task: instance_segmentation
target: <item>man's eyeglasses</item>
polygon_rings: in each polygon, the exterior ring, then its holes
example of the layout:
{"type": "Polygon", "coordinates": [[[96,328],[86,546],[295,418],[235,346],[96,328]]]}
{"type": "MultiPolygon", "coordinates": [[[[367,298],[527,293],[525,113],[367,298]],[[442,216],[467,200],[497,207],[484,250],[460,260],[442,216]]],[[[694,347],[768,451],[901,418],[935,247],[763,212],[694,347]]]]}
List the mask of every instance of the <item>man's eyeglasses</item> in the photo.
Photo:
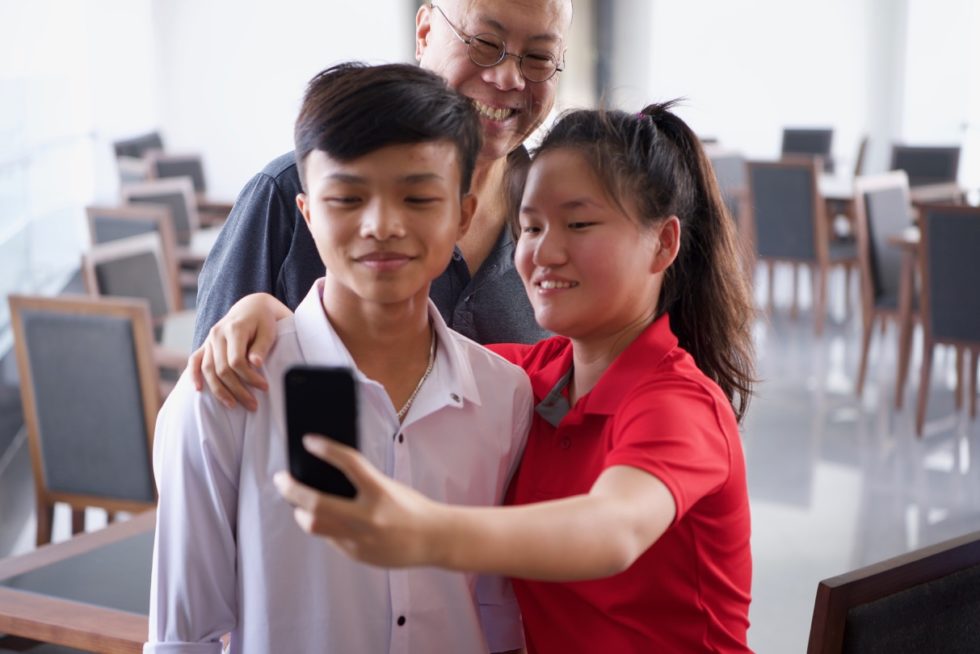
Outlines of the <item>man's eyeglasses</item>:
{"type": "Polygon", "coordinates": [[[460,32],[439,6],[432,4],[431,6],[439,12],[446,21],[454,35],[467,46],[467,51],[469,58],[475,65],[488,68],[498,65],[508,56],[518,59],[518,67],[523,77],[530,82],[543,82],[549,80],[557,73],[564,69],[558,62],[552,54],[545,52],[529,52],[521,55],[508,52],[504,40],[494,33],[482,33],[470,36],[460,32]]]}

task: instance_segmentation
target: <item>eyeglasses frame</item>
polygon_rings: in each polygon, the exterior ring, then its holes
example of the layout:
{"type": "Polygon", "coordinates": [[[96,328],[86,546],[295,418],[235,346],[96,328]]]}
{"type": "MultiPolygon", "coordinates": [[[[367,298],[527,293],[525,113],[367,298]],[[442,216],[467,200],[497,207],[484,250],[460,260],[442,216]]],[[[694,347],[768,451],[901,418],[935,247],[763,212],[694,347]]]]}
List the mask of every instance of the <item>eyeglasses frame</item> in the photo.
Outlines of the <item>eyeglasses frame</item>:
{"type": "Polygon", "coordinates": [[[467,46],[467,56],[473,64],[483,68],[492,68],[503,62],[508,56],[517,59],[519,72],[526,81],[532,83],[542,83],[551,80],[558,73],[564,71],[564,61],[560,63],[552,54],[548,54],[554,67],[554,71],[547,78],[540,80],[529,79],[523,69],[523,61],[527,54],[515,54],[506,50],[506,41],[497,34],[490,32],[483,32],[473,35],[468,35],[457,28],[440,7],[434,3],[430,3],[431,8],[438,10],[455,36],[467,46]],[[473,40],[485,35],[490,36],[500,40],[501,45],[499,58],[493,64],[482,64],[474,60],[471,54],[471,44],[473,40]]]}

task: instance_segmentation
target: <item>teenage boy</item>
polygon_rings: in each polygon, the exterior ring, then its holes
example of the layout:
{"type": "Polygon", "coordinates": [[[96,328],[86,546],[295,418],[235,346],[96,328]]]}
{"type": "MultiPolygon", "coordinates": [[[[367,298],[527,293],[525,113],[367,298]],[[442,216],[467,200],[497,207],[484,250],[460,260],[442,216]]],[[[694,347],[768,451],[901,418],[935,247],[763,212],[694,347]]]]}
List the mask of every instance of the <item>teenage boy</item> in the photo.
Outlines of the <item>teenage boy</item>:
{"type": "Polygon", "coordinates": [[[295,198],[328,274],[315,283],[292,317],[279,322],[277,340],[264,364],[271,392],[259,395],[257,412],[226,408],[209,393],[197,394],[186,374],[161,410],[157,425],[154,461],[160,495],[153,567],[149,640],[143,652],[221,652],[221,637],[229,631],[231,652],[501,652],[522,647],[520,618],[508,584],[502,579],[425,569],[389,571],[353,563],[325,541],[302,532],[273,484],[273,474],[287,467],[282,377],[293,364],[353,367],[359,396],[359,430],[363,454],[388,474],[443,502],[482,505],[499,503],[522,450],[530,417],[531,389],[522,371],[449,329],[428,297],[430,284],[444,269],[473,212],[475,199],[467,193],[480,143],[480,127],[472,103],[448,88],[441,77],[413,66],[346,64],[326,70],[310,82],[295,129],[296,157],[304,190],[295,198]]]}

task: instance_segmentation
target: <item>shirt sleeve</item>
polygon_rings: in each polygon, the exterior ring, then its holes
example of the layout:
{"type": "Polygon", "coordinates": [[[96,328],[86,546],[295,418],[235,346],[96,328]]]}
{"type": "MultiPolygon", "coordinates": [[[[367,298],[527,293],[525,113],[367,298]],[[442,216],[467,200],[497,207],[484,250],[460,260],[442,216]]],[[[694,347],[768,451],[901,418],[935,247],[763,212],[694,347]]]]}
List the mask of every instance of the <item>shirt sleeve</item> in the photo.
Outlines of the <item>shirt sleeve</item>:
{"type": "MultiPolygon", "coordinates": [[[[677,379],[657,382],[636,390],[615,417],[612,448],[606,455],[605,466],[626,465],[641,469],[656,477],[667,486],[674,498],[676,506],[676,520],[680,520],[692,506],[702,498],[720,489],[728,480],[731,468],[730,427],[719,413],[724,407],[719,407],[715,398],[696,382],[677,379]]],[[[734,437],[738,437],[736,427],[734,437]]]]}
{"type": "Polygon", "coordinates": [[[221,407],[209,393],[196,393],[185,373],[160,411],[156,427],[154,449],[154,467],[159,497],[152,569],[148,641],[144,646],[144,654],[181,652],[218,654],[221,650],[220,636],[234,629],[237,615],[236,533],[237,529],[238,479],[244,418],[221,407]],[[237,415],[239,424],[237,430],[232,422],[237,415]]]}
{"type": "MultiPolygon", "coordinates": [[[[487,639],[490,652],[504,652],[522,648],[524,644],[522,619],[517,601],[510,581],[505,578],[492,575],[483,575],[478,578],[477,591],[481,620],[487,639]]],[[[514,396],[513,431],[511,435],[514,451],[504,489],[508,486],[519,465],[526,443],[531,422],[533,398],[529,381],[525,375],[521,375],[515,385],[514,396]]]]}
{"type": "Polygon", "coordinates": [[[270,293],[282,300],[278,282],[283,264],[290,250],[296,225],[295,198],[287,198],[273,177],[261,172],[251,179],[240,194],[203,266],[198,282],[197,313],[194,337],[194,348],[199,347],[205,339],[210,328],[224,315],[237,300],[250,293],[261,292],[270,293]]]}

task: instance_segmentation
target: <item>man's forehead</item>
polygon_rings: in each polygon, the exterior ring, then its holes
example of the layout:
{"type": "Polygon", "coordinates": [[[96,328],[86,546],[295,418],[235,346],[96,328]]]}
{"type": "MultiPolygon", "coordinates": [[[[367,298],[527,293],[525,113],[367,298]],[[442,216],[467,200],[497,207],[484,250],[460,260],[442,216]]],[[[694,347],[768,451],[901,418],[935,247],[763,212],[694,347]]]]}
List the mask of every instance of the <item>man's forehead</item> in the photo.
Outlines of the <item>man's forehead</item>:
{"type": "Polygon", "coordinates": [[[571,21],[572,11],[572,0],[443,0],[441,4],[445,6],[451,6],[471,19],[483,21],[505,31],[520,30],[525,32],[531,37],[551,38],[564,40],[571,21]]]}

